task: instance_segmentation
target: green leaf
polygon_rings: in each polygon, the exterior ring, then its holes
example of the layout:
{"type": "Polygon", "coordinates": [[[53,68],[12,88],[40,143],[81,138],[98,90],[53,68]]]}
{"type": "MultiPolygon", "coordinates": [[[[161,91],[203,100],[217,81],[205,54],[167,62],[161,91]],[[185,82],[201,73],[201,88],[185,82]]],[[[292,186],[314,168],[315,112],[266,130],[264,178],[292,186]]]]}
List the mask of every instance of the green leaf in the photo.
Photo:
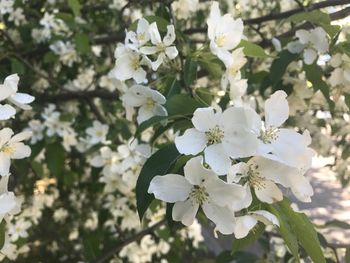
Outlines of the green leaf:
{"type": "Polygon", "coordinates": [[[350,229],[350,224],[343,221],[337,220],[332,220],[327,222],[326,222],[323,227],[336,227],[344,229],[350,229]]]}
{"type": "Polygon", "coordinates": [[[187,95],[183,94],[179,94],[172,97],[167,101],[165,106],[168,112],[168,116],[180,115],[184,116],[188,115],[192,115],[195,110],[200,107],[206,107],[206,105],[195,100],[187,95]]]}
{"type": "Polygon", "coordinates": [[[231,254],[233,255],[237,252],[241,250],[249,245],[253,243],[263,234],[265,229],[265,225],[263,223],[259,222],[254,228],[253,230],[249,232],[249,234],[245,237],[241,239],[235,239],[233,242],[231,254]]]}
{"type": "Polygon", "coordinates": [[[296,236],[292,229],[290,223],[289,225],[288,217],[283,213],[282,213],[280,208],[276,206],[276,207],[270,205],[268,208],[269,211],[277,217],[280,224],[280,226],[278,229],[282,237],[294,258],[299,262],[300,262],[299,255],[298,251],[299,251],[298,241],[296,236]]]}
{"type": "Polygon", "coordinates": [[[37,176],[39,177],[35,179],[44,178],[44,173],[42,165],[38,162],[33,160],[32,162],[31,160],[31,167],[35,173],[36,177],[37,176]]]}
{"type": "Polygon", "coordinates": [[[80,12],[81,6],[78,0],[68,0],[68,4],[69,6],[72,10],[75,16],[80,16],[80,12]]]}
{"type": "Polygon", "coordinates": [[[197,65],[198,67],[197,61],[196,61],[191,58],[187,58],[184,65],[184,73],[183,71],[184,77],[183,75],[184,81],[186,86],[190,86],[194,81],[197,77],[197,65]]]}
{"type": "Polygon", "coordinates": [[[243,40],[243,38],[238,46],[238,47],[242,47],[244,48],[243,51],[245,55],[249,57],[260,58],[265,58],[274,57],[272,56],[267,54],[263,48],[258,45],[257,45],[246,40],[243,40]]]}
{"type": "Polygon", "coordinates": [[[209,107],[210,106],[213,99],[213,97],[208,88],[196,88],[194,94],[195,95],[197,100],[206,105],[209,107]]]}
{"type": "Polygon", "coordinates": [[[318,23],[330,24],[331,20],[329,14],[323,12],[319,10],[312,10],[314,11],[299,13],[295,14],[286,19],[285,22],[290,22],[299,23],[303,21],[308,21],[310,22],[320,24],[318,23]]]}
{"type": "Polygon", "coordinates": [[[76,47],[77,51],[82,54],[86,54],[90,52],[90,47],[89,38],[87,34],[81,33],[79,33],[75,35],[74,40],[76,47]]]}
{"type": "Polygon", "coordinates": [[[345,258],[345,263],[350,263],[350,247],[346,249],[345,258]]]}
{"type": "Polygon", "coordinates": [[[11,71],[14,72],[15,72],[21,75],[25,73],[25,67],[23,63],[15,58],[12,58],[11,61],[11,71]]]}
{"type": "Polygon", "coordinates": [[[59,177],[62,173],[64,167],[65,155],[65,151],[62,145],[63,144],[56,142],[58,143],[48,144],[46,148],[46,161],[48,168],[53,175],[57,177],[59,177]]]}
{"type": "Polygon", "coordinates": [[[326,24],[324,23],[319,23],[320,25],[327,33],[332,39],[341,31],[341,26],[337,25],[326,24]]]}
{"type": "Polygon", "coordinates": [[[154,195],[148,194],[148,190],[150,182],[155,176],[160,175],[165,175],[172,167],[175,163],[178,158],[179,158],[180,154],[177,150],[175,144],[170,144],[160,149],[149,158],[145,163],[142,168],[136,184],[136,190],[137,210],[141,221],[144,214],[153,200],[154,200],[154,195]]]}
{"type": "Polygon", "coordinates": [[[167,79],[167,81],[164,93],[165,97],[168,99],[175,95],[180,93],[181,90],[179,81],[175,78],[169,78],[171,79],[167,79]]]}
{"type": "Polygon", "coordinates": [[[315,91],[320,90],[323,95],[327,101],[329,105],[330,111],[333,112],[335,107],[335,103],[331,100],[330,95],[329,87],[325,81],[324,82],[322,78],[323,76],[323,72],[321,68],[315,63],[311,65],[306,65],[304,62],[304,67],[303,65],[305,71],[306,77],[312,84],[315,91]]]}
{"type": "Polygon", "coordinates": [[[345,103],[350,111],[350,94],[344,94],[345,99],[345,103]]]}
{"type": "Polygon", "coordinates": [[[143,122],[139,125],[135,134],[135,137],[138,137],[141,133],[147,129],[168,119],[168,116],[155,116],[143,122]]]}
{"type": "Polygon", "coordinates": [[[198,63],[200,67],[204,69],[214,78],[221,78],[221,77],[223,73],[223,63],[215,56],[212,53],[208,52],[200,52],[197,58],[198,63]]]}
{"type": "Polygon", "coordinates": [[[274,88],[281,80],[288,66],[291,62],[296,60],[299,56],[299,54],[293,54],[288,51],[289,50],[284,50],[279,53],[277,58],[273,61],[269,71],[269,74],[263,81],[260,88],[262,92],[270,85],[274,88]]]}
{"type": "Polygon", "coordinates": [[[324,263],[326,262],[324,257],[318,237],[317,233],[315,230],[313,225],[305,214],[296,212],[290,207],[291,203],[286,197],[283,201],[279,202],[275,205],[285,217],[290,225],[292,230],[296,236],[299,242],[304,249],[313,261],[319,263],[324,263]]]}
{"type": "Polygon", "coordinates": [[[6,225],[6,221],[4,220],[3,219],[0,225],[0,249],[2,249],[4,245],[5,241],[5,237],[6,225]]]}

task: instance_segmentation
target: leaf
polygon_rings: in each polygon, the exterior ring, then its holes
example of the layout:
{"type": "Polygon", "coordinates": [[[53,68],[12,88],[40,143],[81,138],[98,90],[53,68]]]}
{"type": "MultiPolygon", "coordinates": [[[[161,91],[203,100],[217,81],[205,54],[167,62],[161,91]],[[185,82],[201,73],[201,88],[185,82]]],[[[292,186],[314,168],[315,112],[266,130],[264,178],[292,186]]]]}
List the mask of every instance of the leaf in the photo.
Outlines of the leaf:
{"type": "Polygon", "coordinates": [[[298,251],[299,251],[298,241],[288,221],[288,219],[285,214],[283,214],[279,208],[280,207],[275,207],[271,205],[268,208],[269,211],[277,217],[280,224],[280,226],[278,229],[282,237],[294,258],[299,262],[300,262],[299,255],[298,251]]]}
{"type": "Polygon", "coordinates": [[[154,195],[148,194],[148,190],[150,182],[155,176],[160,175],[165,175],[169,171],[180,155],[176,148],[175,144],[170,144],[160,149],[149,158],[145,163],[142,168],[136,184],[136,190],[137,210],[141,221],[144,214],[153,200],[154,200],[154,195]]]}
{"type": "Polygon", "coordinates": [[[299,56],[299,54],[293,54],[288,51],[289,50],[284,50],[279,53],[277,58],[273,61],[271,66],[270,69],[269,74],[263,81],[261,85],[260,90],[263,91],[270,85],[274,88],[281,80],[288,66],[292,61],[296,60],[299,56]]]}
{"type": "Polygon", "coordinates": [[[215,56],[212,53],[208,52],[200,52],[197,58],[198,63],[200,67],[204,69],[214,78],[221,78],[221,77],[223,73],[223,62],[222,62],[215,56]]]}
{"type": "Polygon", "coordinates": [[[65,151],[61,143],[56,142],[58,143],[48,144],[46,148],[46,162],[48,167],[50,171],[54,176],[59,177],[62,173],[64,167],[65,155],[65,151]]]}
{"type": "Polygon", "coordinates": [[[190,86],[194,81],[197,77],[197,61],[196,61],[191,58],[187,58],[185,62],[183,75],[184,81],[186,86],[190,86]]]}
{"type": "Polygon", "coordinates": [[[5,237],[6,225],[6,221],[4,220],[3,219],[0,225],[0,249],[2,249],[4,245],[5,241],[5,237]]]}
{"type": "Polygon", "coordinates": [[[329,105],[330,111],[333,112],[335,107],[335,103],[331,100],[330,95],[329,87],[326,82],[322,80],[323,73],[321,68],[315,63],[311,65],[306,65],[304,62],[304,67],[303,65],[305,71],[306,77],[312,84],[315,91],[320,90],[323,95],[327,101],[329,105]]]}
{"type": "Polygon", "coordinates": [[[260,58],[265,58],[274,57],[266,53],[264,49],[258,45],[242,39],[238,47],[242,47],[244,48],[243,51],[245,55],[249,57],[260,58]]]}
{"type": "Polygon", "coordinates": [[[167,84],[165,88],[165,92],[164,93],[166,98],[168,99],[175,95],[180,93],[180,85],[179,81],[175,78],[171,78],[167,80],[167,84]]]}
{"type": "Polygon", "coordinates": [[[68,0],[68,4],[69,6],[72,10],[75,16],[80,16],[80,12],[81,6],[78,0],[68,0]]]}
{"type": "Polygon", "coordinates": [[[168,116],[155,116],[143,122],[139,125],[137,129],[134,137],[138,137],[142,132],[151,127],[159,123],[168,119],[168,116]]]}
{"type": "Polygon", "coordinates": [[[247,236],[241,239],[235,239],[233,242],[231,253],[233,255],[237,252],[241,250],[251,244],[255,242],[263,233],[265,229],[265,225],[263,223],[259,222],[254,228],[255,229],[251,230],[247,236]]]}
{"type": "Polygon", "coordinates": [[[165,106],[168,112],[169,117],[170,116],[177,115],[192,115],[195,110],[200,107],[206,107],[206,105],[195,100],[187,95],[183,94],[179,94],[172,97],[167,101],[165,106]]]}
{"type": "Polygon", "coordinates": [[[299,213],[294,211],[290,206],[291,202],[286,198],[282,201],[277,203],[276,206],[284,215],[287,218],[292,230],[296,236],[299,242],[304,249],[313,261],[319,263],[324,263],[326,262],[324,257],[318,237],[317,233],[314,228],[313,224],[312,224],[304,213],[299,213]]]}
{"type": "Polygon", "coordinates": [[[286,19],[285,22],[290,22],[299,23],[303,21],[308,21],[310,22],[319,24],[320,23],[326,24],[330,24],[331,20],[329,14],[323,12],[319,10],[312,10],[314,11],[299,13],[295,14],[286,19]]]}
{"type": "Polygon", "coordinates": [[[74,40],[76,47],[77,51],[82,54],[86,54],[90,52],[90,47],[89,38],[87,34],[81,33],[79,33],[75,35],[74,40]]]}
{"type": "Polygon", "coordinates": [[[38,178],[35,179],[45,178],[44,177],[44,173],[42,165],[38,162],[33,160],[32,162],[31,160],[31,167],[33,170],[35,174],[38,178]]]}
{"type": "Polygon", "coordinates": [[[345,263],[350,263],[350,247],[346,249],[345,258],[345,263]]]}
{"type": "Polygon", "coordinates": [[[343,221],[337,220],[332,220],[327,222],[326,222],[323,227],[336,227],[346,229],[350,229],[350,224],[343,221]]]}
{"type": "Polygon", "coordinates": [[[210,106],[213,99],[213,97],[208,88],[197,88],[194,93],[196,96],[197,100],[198,100],[209,107],[210,106]]]}

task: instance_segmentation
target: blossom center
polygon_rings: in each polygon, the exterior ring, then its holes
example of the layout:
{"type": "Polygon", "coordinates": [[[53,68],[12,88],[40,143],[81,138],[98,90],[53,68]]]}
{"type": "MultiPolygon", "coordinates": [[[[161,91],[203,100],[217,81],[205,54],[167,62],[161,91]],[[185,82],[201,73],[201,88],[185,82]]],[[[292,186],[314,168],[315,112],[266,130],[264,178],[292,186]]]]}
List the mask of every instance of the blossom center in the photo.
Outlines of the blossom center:
{"type": "Polygon", "coordinates": [[[259,175],[259,172],[257,171],[258,167],[258,165],[255,165],[253,168],[251,164],[251,166],[249,166],[249,169],[247,173],[247,180],[249,185],[255,189],[259,189],[260,190],[266,188],[266,186],[265,179],[259,175]]]}
{"type": "Polygon", "coordinates": [[[141,66],[140,62],[138,58],[136,58],[132,60],[131,63],[131,68],[135,70],[138,70],[141,66]]]}
{"type": "Polygon", "coordinates": [[[216,126],[212,128],[211,128],[206,132],[205,132],[207,139],[207,144],[209,145],[221,143],[223,138],[224,138],[224,131],[222,130],[217,126],[216,126]]]}
{"type": "Polygon", "coordinates": [[[137,36],[138,40],[141,41],[145,40],[145,33],[139,33],[137,36]]]}
{"type": "Polygon", "coordinates": [[[147,98],[145,103],[145,107],[149,109],[153,108],[155,105],[154,99],[153,101],[151,98],[147,98]]]}
{"type": "Polygon", "coordinates": [[[263,143],[268,144],[277,139],[278,137],[278,128],[270,127],[272,128],[269,128],[264,131],[262,130],[260,133],[259,139],[263,142],[263,143]]]}
{"type": "Polygon", "coordinates": [[[15,150],[10,146],[9,145],[5,145],[1,150],[1,152],[2,152],[8,155],[12,155],[13,154],[15,150]]]}
{"type": "Polygon", "coordinates": [[[205,187],[203,186],[194,185],[189,195],[192,202],[196,203],[200,205],[202,205],[208,200],[209,196],[207,192],[205,187]]]}
{"type": "Polygon", "coordinates": [[[215,41],[216,43],[219,47],[223,47],[224,46],[226,41],[226,37],[224,35],[220,35],[216,37],[215,41]]]}
{"type": "Polygon", "coordinates": [[[166,48],[167,47],[163,44],[165,43],[160,42],[162,43],[158,43],[156,46],[158,52],[164,52],[166,48]]]}

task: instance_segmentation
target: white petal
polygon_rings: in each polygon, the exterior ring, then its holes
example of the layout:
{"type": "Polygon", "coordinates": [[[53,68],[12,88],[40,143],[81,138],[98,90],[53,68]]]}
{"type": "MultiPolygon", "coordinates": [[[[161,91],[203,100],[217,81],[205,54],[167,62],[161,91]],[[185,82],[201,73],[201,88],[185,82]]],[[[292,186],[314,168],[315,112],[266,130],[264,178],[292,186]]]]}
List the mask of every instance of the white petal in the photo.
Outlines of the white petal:
{"type": "Polygon", "coordinates": [[[156,71],[163,62],[166,57],[165,53],[160,53],[158,56],[157,60],[153,62],[151,62],[151,64],[152,70],[156,71]]]}
{"type": "Polygon", "coordinates": [[[206,169],[203,165],[203,160],[202,156],[198,156],[189,160],[184,167],[184,171],[185,177],[192,185],[200,185],[202,182],[211,178],[217,178],[216,174],[212,171],[208,169],[206,169]]]}
{"type": "Polygon", "coordinates": [[[24,93],[16,93],[16,94],[11,96],[11,99],[15,101],[20,104],[27,104],[32,103],[35,99],[36,98],[28,94],[24,93]]]}
{"type": "Polygon", "coordinates": [[[155,195],[155,198],[169,203],[172,203],[180,201],[184,201],[188,198],[192,188],[192,185],[187,181],[185,177],[177,174],[168,174],[163,176],[155,176],[152,180],[148,189],[148,193],[155,195]]]}
{"type": "Polygon", "coordinates": [[[231,166],[227,175],[227,182],[232,183],[232,182],[237,183],[239,182],[242,177],[246,176],[246,172],[248,169],[249,168],[247,164],[243,162],[241,162],[231,166]]]}
{"type": "Polygon", "coordinates": [[[242,201],[246,194],[246,192],[245,188],[240,185],[236,184],[232,184],[226,183],[222,180],[216,177],[208,180],[204,183],[204,185],[209,195],[209,197],[213,203],[218,205],[221,206],[235,206],[234,203],[239,203],[242,201]]]}
{"type": "Polygon", "coordinates": [[[7,104],[3,105],[0,104],[0,120],[7,120],[14,116],[16,113],[16,112],[15,108],[10,105],[7,104]]]}
{"type": "Polygon", "coordinates": [[[5,144],[9,142],[11,138],[14,133],[10,128],[4,128],[0,130],[0,148],[2,148],[4,144],[5,144]]]}
{"type": "Polygon", "coordinates": [[[22,141],[27,140],[32,136],[32,132],[30,131],[26,131],[19,133],[12,137],[10,140],[11,143],[15,142],[19,142],[22,141]]]}
{"type": "Polygon", "coordinates": [[[12,148],[13,152],[11,155],[11,159],[22,159],[30,156],[31,152],[31,148],[30,147],[25,145],[21,142],[15,142],[17,143],[13,143],[9,146],[12,148]]]}
{"type": "Polygon", "coordinates": [[[1,101],[13,95],[17,92],[18,88],[17,85],[18,87],[19,78],[17,74],[13,74],[5,78],[4,83],[5,84],[0,85],[0,101],[1,101]]]}
{"type": "Polygon", "coordinates": [[[7,176],[9,175],[11,162],[10,157],[9,155],[5,154],[2,152],[0,152],[0,175],[3,176],[7,176]]]}
{"type": "Polygon", "coordinates": [[[314,49],[308,48],[310,49],[305,49],[304,52],[304,60],[305,64],[311,65],[315,60],[317,57],[317,53],[314,49]]]}
{"type": "Polygon", "coordinates": [[[272,224],[278,226],[279,226],[279,222],[275,215],[274,215],[267,211],[263,210],[257,210],[252,212],[252,213],[256,218],[256,219],[262,222],[266,225],[272,224]]]}
{"type": "Polygon", "coordinates": [[[255,193],[259,200],[270,204],[283,200],[283,195],[281,191],[274,182],[273,182],[269,180],[265,180],[260,183],[263,185],[254,187],[255,193]]]}
{"type": "Polygon", "coordinates": [[[137,69],[137,70],[133,72],[133,79],[134,79],[136,83],[140,83],[144,82],[146,78],[146,73],[147,75],[146,71],[141,68],[137,69]]]}
{"type": "Polygon", "coordinates": [[[151,55],[157,53],[157,48],[154,46],[150,47],[142,47],[140,48],[140,52],[145,55],[151,55]]]}
{"type": "Polygon", "coordinates": [[[252,216],[250,215],[245,215],[236,218],[235,223],[234,233],[236,238],[239,239],[243,238],[248,235],[249,231],[254,228],[258,221],[252,216]]]}
{"type": "Polygon", "coordinates": [[[205,132],[214,127],[218,124],[219,118],[218,114],[215,114],[214,110],[211,106],[207,108],[198,108],[194,113],[192,118],[192,122],[195,128],[201,132],[205,132]]]}
{"type": "Polygon", "coordinates": [[[16,198],[13,192],[9,192],[0,195],[0,214],[2,215],[6,214],[10,212],[15,208],[17,203],[16,202],[16,198]]]}
{"type": "Polygon", "coordinates": [[[287,99],[287,95],[284,91],[280,90],[278,90],[270,96],[270,98],[265,101],[265,118],[266,126],[267,128],[272,127],[278,127],[282,125],[288,118],[289,114],[289,108],[287,99]]]}
{"type": "Polygon", "coordinates": [[[160,43],[161,43],[161,39],[160,35],[156,22],[153,22],[149,27],[149,31],[151,39],[152,44],[156,45],[160,43]]]}
{"type": "Polygon", "coordinates": [[[191,129],[187,129],[183,135],[175,138],[175,144],[179,152],[186,155],[195,155],[202,151],[205,148],[207,141],[206,135],[202,132],[196,130],[196,129],[192,128],[191,129]]]}
{"type": "Polygon", "coordinates": [[[291,177],[289,177],[290,185],[292,191],[296,198],[303,202],[311,202],[311,197],[314,194],[313,189],[310,183],[303,175],[299,174],[295,174],[295,176],[291,177]]]}
{"type": "Polygon", "coordinates": [[[96,156],[92,158],[90,162],[91,166],[96,167],[102,167],[104,165],[104,161],[102,157],[103,156],[96,156]]]}
{"type": "Polygon", "coordinates": [[[211,168],[216,174],[221,175],[227,174],[229,170],[231,165],[231,161],[228,154],[225,150],[222,144],[215,144],[208,146],[204,151],[205,161],[211,168]]]}
{"type": "Polygon", "coordinates": [[[210,11],[209,17],[207,21],[208,27],[208,36],[210,40],[214,40],[215,36],[215,31],[217,26],[219,26],[218,24],[220,20],[221,15],[219,7],[219,3],[217,1],[213,1],[211,6],[210,11]]]}
{"type": "Polygon", "coordinates": [[[202,205],[202,208],[206,216],[212,221],[216,224],[216,229],[221,233],[225,235],[228,235],[233,233],[235,225],[234,222],[234,215],[232,211],[227,207],[225,207],[219,206],[209,202],[202,205]]]}
{"type": "Polygon", "coordinates": [[[147,107],[143,106],[139,108],[137,119],[137,123],[140,124],[145,121],[149,119],[154,116],[154,114],[152,108],[147,107]]]}
{"type": "Polygon", "coordinates": [[[167,28],[167,33],[163,40],[163,41],[166,46],[170,46],[175,40],[175,38],[176,38],[174,25],[168,25],[167,28]]]}
{"type": "Polygon", "coordinates": [[[197,203],[193,203],[190,199],[185,200],[187,201],[181,201],[174,204],[172,212],[172,216],[174,221],[181,221],[184,225],[189,226],[193,223],[198,210],[199,206],[197,203]]]}
{"type": "Polygon", "coordinates": [[[168,58],[172,60],[173,59],[176,57],[177,57],[178,53],[178,51],[176,47],[174,46],[170,46],[172,47],[167,47],[165,51],[166,54],[168,58]]]}

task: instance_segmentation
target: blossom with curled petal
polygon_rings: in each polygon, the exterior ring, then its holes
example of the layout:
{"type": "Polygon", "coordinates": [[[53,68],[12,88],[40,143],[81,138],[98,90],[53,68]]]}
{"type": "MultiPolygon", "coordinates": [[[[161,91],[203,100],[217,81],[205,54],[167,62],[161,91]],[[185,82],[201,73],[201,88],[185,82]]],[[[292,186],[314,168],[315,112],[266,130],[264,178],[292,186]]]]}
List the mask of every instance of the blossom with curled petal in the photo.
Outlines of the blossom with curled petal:
{"type": "Polygon", "coordinates": [[[222,175],[227,173],[231,165],[231,159],[249,157],[255,154],[257,149],[258,141],[257,137],[254,133],[251,127],[253,116],[257,115],[255,111],[249,108],[237,107],[230,107],[223,112],[217,111],[210,107],[206,108],[199,108],[194,112],[192,120],[194,128],[187,129],[183,135],[175,138],[175,144],[180,153],[187,155],[196,155],[204,150],[204,160],[217,174],[222,175]]]}
{"type": "MultiPolygon", "coordinates": [[[[28,104],[34,101],[34,97],[24,93],[18,93],[18,86],[19,78],[17,74],[12,74],[5,78],[4,83],[0,85],[0,102],[6,100],[10,102],[18,107],[22,109],[27,110],[32,109],[28,104]]],[[[12,118],[16,113],[16,109],[12,106],[8,104],[4,105],[0,104],[0,120],[6,120],[12,118]]]]}
{"type": "Polygon", "coordinates": [[[0,176],[6,176],[10,174],[11,159],[22,159],[30,156],[31,152],[30,147],[26,146],[22,141],[29,139],[31,135],[31,132],[27,131],[22,132],[15,135],[13,131],[9,128],[3,128],[0,132],[0,176]]]}
{"type": "Polygon", "coordinates": [[[252,203],[252,198],[251,189],[254,189],[255,194],[259,200],[269,204],[283,200],[283,195],[278,185],[281,185],[286,188],[290,188],[294,195],[302,202],[311,202],[311,197],[313,194],[313,189],[308,180],[303,175],[304,172],[296,168],[288,166],[282,163],[262,157],[252,157],[247,163],[241,162],[236,164],[231,167],[227,177],[227,182],[242,183],[246,189],[247,193],[244,203],[248,206],[252,203]]]}
{"type": "Polygon", "coordinates": [[[169,174],[162,176],[156,176],[152,179],[147,193],[154,194],[157,199],[170,203],[175,203],[172,212],[172,216],[175,221],[181,221],[184,225],[188,226],[193,223],[199,207],[202,208],[206,216],[216,224],[216,228],[223,234],[232,234],[234,227],[234,211],[241,208],[240,203],[244,196],[245,192],[244,188],[240,185],[227,183],[222,180],[212,171],[203,167],[202,161],[202,157],[198,156],[188,161],[184,168],[184,176],[177,174],[169,174]]]}

